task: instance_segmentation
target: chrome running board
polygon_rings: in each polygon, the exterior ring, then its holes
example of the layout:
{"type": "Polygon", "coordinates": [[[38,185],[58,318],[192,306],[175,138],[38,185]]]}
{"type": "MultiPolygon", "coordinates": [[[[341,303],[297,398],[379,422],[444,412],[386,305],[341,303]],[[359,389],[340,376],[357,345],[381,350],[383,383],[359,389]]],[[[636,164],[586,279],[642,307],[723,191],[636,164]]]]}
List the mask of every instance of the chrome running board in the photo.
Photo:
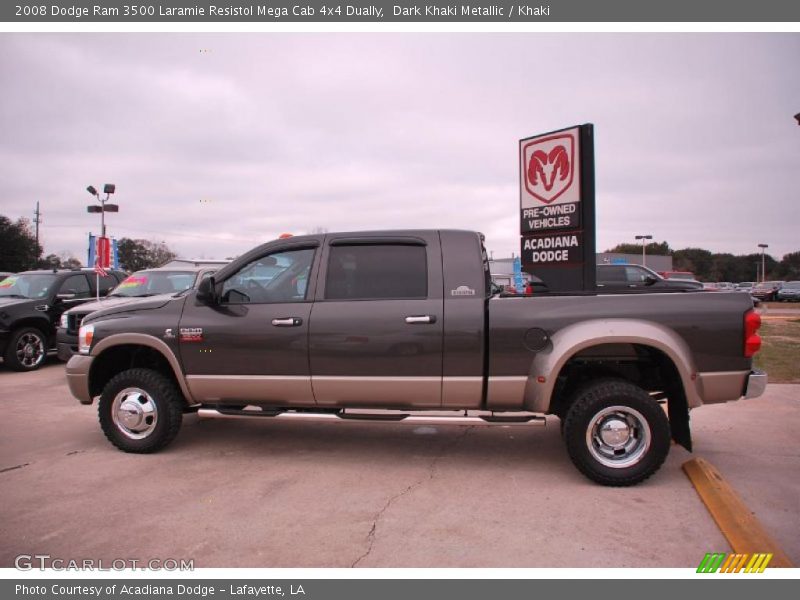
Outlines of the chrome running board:
{"type": "Polygon", "coordinates": [[[521,426],[544,425],[546,420],[543,415],[525,412],[457,411],[418,411],[414,412],[394,411],[374,411],[345,409],[335,412],[315,412],[308,410],[297,412],[293,410],[280,410],[268,408],[260,409],[256,407],[241,409],[229,409],[222,406],[216,408],[202,407],[197,411],[199,418],[234,418],[251,417],[270,418],[283,421],[294,420],[303,421],[403,423],[421,425],[521,426]]]}

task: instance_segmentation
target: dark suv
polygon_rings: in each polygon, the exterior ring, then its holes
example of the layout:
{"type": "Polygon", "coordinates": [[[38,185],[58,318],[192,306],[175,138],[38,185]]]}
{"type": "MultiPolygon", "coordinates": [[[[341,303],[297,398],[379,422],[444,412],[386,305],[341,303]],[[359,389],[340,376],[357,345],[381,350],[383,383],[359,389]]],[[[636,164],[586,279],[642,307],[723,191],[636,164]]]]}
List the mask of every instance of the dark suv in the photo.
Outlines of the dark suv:
{"type": "Polygon", "coordinates": [[[62,314],[57,333],[58,358],[67,362],[78,350],[78,331],[83,319],[89,314],[97,310],[136,302],[141,299],[161,294],[174,294],[196,287],[202,279],[212,274],[221,266],[225,265],[228,261],[222,261],[218,264],[199,266],[187,265],[185,261],[177,266],[148,269],[136,272],[125,279],[104,298],[72,308],[62,314]]]}
{"type": "Polygon", "coordinates": [[[596,278],[596,284],[599,291],[640,291],[659,292],[682,291],[698,291],[703,289],[702,283],[692,280],[669,278],[663,278],[655,272],[643,266],[628,264],[603,264],[597,265],[596,278]]]}
{"type": "MultiPolygon", "coordinates": [[[[29,371],[37,369],[44,361],[48,350],[55,349],[56,330],[61,314],[71,307],[91,301],[97,294],[97,278],[92,269],[51,271],[43,270],[22,272],[5,278],[0,283],[0,351],[7,367],[17,371],[29,371]]],[[[100,296],[104,296],[125,277],[125,273],[109,270],[107,277],[101,277],[99,283],[100,296]]]]}

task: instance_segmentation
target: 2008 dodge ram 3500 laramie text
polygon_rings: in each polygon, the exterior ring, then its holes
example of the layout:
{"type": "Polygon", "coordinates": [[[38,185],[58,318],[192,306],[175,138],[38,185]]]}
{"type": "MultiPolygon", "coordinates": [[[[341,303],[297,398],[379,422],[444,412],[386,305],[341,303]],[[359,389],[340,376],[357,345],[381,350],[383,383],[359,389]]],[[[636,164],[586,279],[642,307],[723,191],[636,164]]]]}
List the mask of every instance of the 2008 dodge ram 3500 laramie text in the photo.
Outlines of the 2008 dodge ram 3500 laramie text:
{"type": "Polygon", "coordinates": [[[671,438],[690,450],[689,410],[706,404],[762,395],[767,375],[752,371],[752,355],[759,349],[759,320],[748,294],[669,293],[657,294],[543,294],[532,297],[493,296],[486,254],[480,233],[449,230],[422,230],[308,235],[269,242],[236,259],[194,290],[96,311],[85,319],[79,333],[79,352],[66,365],[70,392],[86,405],[99,396],[99,419],[106,437],[121,450],[143,454],[161,449],[177,435],[184,413],[194,412],[282,419],[290,417],[515,425],[557,414],[570,457],[580,472],[605,485],[632,485],[657,471],[667,456],[671,438]]]}

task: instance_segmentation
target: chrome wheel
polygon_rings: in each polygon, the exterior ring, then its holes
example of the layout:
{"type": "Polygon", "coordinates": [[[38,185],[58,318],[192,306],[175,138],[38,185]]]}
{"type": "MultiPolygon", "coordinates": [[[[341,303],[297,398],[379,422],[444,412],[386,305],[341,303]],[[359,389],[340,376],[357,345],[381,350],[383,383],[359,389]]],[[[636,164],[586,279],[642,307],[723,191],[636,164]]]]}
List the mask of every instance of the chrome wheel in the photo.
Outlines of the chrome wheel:
{"type": "Polygon", "coordinates": [[[29,331],[25,333],[18,338],[15,350],[17,360],[19,364],[28,369],[34,368],[40,365],[43,361],[46,355],[45,342],[41,335],[29,331]]]}
{"type": "Polygon", "coordinates": [[[625,468],[637,464],[647,452],[651,443],[651,431],[648,422],[638,411],[626,406],[611,406],[601,410],[593,416],[586,431],[586,444],[591,456],[602,465],[613,468],[625,468]]]}
{"type": "Polygon", "coordinates": [[[131,387],[121,390],[114,398],[111,410],[111,414],[114,425],[128,438],[137,440],[145,438],[152,433],[158,423],[158,412],[156,404],[151,396],[140,388],[131,387]]]}

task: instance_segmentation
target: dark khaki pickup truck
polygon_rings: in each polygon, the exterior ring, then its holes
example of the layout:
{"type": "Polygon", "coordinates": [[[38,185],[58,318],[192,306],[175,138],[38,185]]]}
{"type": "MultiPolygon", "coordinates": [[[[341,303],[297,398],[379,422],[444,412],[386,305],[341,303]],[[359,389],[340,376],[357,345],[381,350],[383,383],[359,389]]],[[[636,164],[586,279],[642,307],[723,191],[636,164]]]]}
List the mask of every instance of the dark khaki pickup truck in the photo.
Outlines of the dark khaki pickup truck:
{"type": "Polygon", "coordinates": [[[579,471],[605,485],[634,485],[654,473],[666,459],[671,438],[690,450],[689,411],[702,405],[762,395],[767,375],[752,371],[752,355],[759,349],[759,320],[748,294],[669,293],[571,294],[542,293],[532,297],[493,295],[486,253],[479,232],[423,230],[321,234],[271,241],[238,258],[193,290],[93,312],[79,331],[79,352],[66,365],[70,391],[85,405],[99,396],[99,416],[104,433],[115,446],[127,452],[146,453],[165,447],[177,434],[185,412],[243,417],[422,422],[508,426],[531,424],[547,415],[559,416],[568,453],[579,471]]]}

